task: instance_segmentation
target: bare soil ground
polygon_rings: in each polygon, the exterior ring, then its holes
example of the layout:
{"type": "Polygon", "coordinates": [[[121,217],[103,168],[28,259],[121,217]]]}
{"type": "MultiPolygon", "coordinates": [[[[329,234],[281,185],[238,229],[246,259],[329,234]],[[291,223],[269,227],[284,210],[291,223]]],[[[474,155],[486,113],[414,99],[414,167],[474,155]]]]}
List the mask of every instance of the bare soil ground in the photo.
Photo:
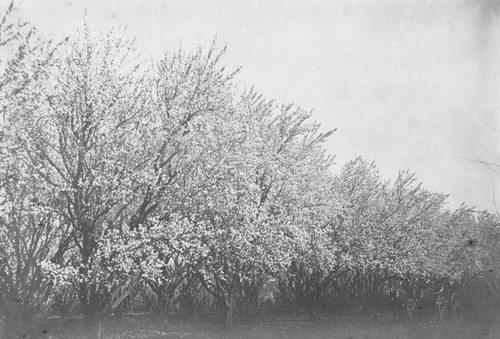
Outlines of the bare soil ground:
{"type": "MultiPolygon", "coordinates": [[[[259,317],[236,324],[233,330],[229,332],[225,331],[211,319],[191,319],[167,318],[159,320],[149,316],[141,316],[125,317],[122,321],[109,322],[104,325],[102,337],[106,339],[125,338],[146,338],[150,339],[169,338],[218,338],[265,339],[269,338],[304,339],[326,338],[359,339],[397,339],[401,338],[420,339],[466,339],[483,338],[500,339],[500,323],[482,324],[478,321],[471,319],[419,322],[415,321],[405,321],[401,322],[390,319],[374,319],[374,317],[362,315],[340,316],[321,316],[314,320],[299,316],[274,316],[259,317]]],[[[63,321],[55,320],[39,325],[37,329],[38,334],[31,333],[26,337],[61,339],[75,339],[84,338],[81,320],[77,319],[63,321]]]]}

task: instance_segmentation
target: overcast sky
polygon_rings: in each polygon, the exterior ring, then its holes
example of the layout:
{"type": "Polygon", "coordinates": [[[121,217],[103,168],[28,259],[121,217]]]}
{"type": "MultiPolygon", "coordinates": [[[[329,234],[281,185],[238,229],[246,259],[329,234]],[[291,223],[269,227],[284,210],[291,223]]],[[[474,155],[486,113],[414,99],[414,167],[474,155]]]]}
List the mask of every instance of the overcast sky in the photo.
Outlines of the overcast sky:
{"type": "Polygon", "coordinates": [[[383,176],[393,178],[399,169],[411,169],[428,190],[450,194],[450,206],[456,208],[461,201],[492,210],[495,193],[500,206],[500,176],[469,160],[500,161],[500,21],[498,0],[410,1],[255,1],[204,1],[50,0],[19,0],[16,13],[59,40],[82,24],[83,11],[87,8],[89,21],[96,27],[106,28],[118,25],[127,25],[129,33],[138,37],[138,43],[146,52],[158,56],[165,50],[180,47],[190,48],[199,44],[208,45],[216,35],[220,44],[228,44],[227,64],[232,67],[243,66],[241,76],[242,82],[283,103],[293,102],[306,109],[314,109],[314,116],[325,129],[339,128],[326,145],[336,157],[337,165],[332,169],[337,172],[342,164],[358,155],[377,162],[383,176]]]}

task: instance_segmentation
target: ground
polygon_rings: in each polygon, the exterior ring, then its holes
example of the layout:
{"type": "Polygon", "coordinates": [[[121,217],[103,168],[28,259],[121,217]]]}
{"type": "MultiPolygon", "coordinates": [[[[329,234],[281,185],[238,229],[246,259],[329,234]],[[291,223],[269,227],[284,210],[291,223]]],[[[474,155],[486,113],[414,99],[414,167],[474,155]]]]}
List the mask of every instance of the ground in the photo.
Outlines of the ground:
{"type": "MultiPolygon", "coordinates": [[[[104,339],[131,338],[146,338],[150,339],[169,338],[220,338],[263,339],[270,338],[303,339],[327,338],[358,339],[389,339],[393,338],[428,339],[449,339],[500,338],[500,323],[489,324],[488,328],[479,322],[473,319],[420,322],[408,321],[401,322],[390,319],[375,319],[369,316],[362,315],[340,316],[321,316],[314,320],[310,320],[306,317],[273,315],[265,317],[259,317],[236,324],[232,331],[227,332],[214,323],[213,319],[203,319],[193,320],[173,318],[170,317],[162,320],[153,320],[151,316],[139,316],[127,317],[120,321],[109,322],[104,326],[103,335],[104,339]]],[[[68,321],[53,320],[40,326],[39,331],[44,333],[39,336],[29,336],[55,339],[70,338],[74,339],[83,338],[81,327],[81,320],[73,319],[68,321]]]]}

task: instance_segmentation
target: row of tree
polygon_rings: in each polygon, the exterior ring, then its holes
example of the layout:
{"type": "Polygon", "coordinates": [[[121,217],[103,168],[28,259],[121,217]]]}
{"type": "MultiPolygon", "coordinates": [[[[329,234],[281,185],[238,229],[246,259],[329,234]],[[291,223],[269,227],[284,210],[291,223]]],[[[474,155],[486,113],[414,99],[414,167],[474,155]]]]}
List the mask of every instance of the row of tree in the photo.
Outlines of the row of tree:
{"type": "Polygon", "coordinates": [[[168,53],[155,64],[145,63],[134,42],[118,31],[93,34],[87,26],[58,45],[43,39],[32,25],[11,23],[12,4],[0,20],[0,46],[3,50],[0,69],[0,301],[9,328],[15,328],[18,320],[32,320],[47,310],[65,315],[73,306],[91,326],[108,315],[130,309],[153,309],[163,313],[184,307],[222,312],[226,326],[232,327],[235,309],[246,310],[267,303],[315,312],[318,306],[332,309],[347,306],[390,305],[397,308],[423,298],[423,290],[446,291],[449,304],[459,289],[464,296],[476,286],[488,286],[486,299],[499,296],[500,223],[497,215],[476,212],[464,206],[451,212],[446,206],[446,196],[422,189],[410,172],[400,172],[395,182],[382,180],[374,164],[357,157],[335,175],[331,172],[332,159],[321,145],[331,132],[321,133],[310,113],[291,105],[281,106],[252,90],[242,90],[236,81],[238,72],[228,72],[220,61],[226,51],[217,47],[168,53]]]}

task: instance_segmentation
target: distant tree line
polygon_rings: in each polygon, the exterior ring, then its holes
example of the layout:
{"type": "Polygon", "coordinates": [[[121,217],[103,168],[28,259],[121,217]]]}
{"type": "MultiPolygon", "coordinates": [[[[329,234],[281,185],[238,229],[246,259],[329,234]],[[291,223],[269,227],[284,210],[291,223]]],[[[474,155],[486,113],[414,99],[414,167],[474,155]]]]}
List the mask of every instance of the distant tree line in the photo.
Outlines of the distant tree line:
{"type": "Polygon", "coordinates": [[[437,319],[475,315],[487,322],[500,302],[500,222],[499,215],[477,211],[464,205],[453,211],[446,206],[446,195],[426,191],[411,172],[403,171],[392,181],[381,178],[375,164],[358,157],[347,163],[337,175],[331,171],[332,159],[322,145],[331,132],[321,133],[310,113],[292,105],[281,105],[237,84],[238,71],[227,71],[221,60],[226,50],[214,44],[203,50],[167,52],[157,63],[145,62],[133,41],[120,31],[95,33],[87,26],[57,45],[43,38],[31,24],[12,22],[12,3],[0,19],[0,218],[0,304],[7,334],[34,325],[40,317],[81,315],[93,331],[89,337],[99,336],[100,322],[109,316],[119,317],[127,312],[184,313],[219,312],[227,328],[250,312],[305,312],[312,317],[321,312],[392,312],[396,318],[437,319]]]}

